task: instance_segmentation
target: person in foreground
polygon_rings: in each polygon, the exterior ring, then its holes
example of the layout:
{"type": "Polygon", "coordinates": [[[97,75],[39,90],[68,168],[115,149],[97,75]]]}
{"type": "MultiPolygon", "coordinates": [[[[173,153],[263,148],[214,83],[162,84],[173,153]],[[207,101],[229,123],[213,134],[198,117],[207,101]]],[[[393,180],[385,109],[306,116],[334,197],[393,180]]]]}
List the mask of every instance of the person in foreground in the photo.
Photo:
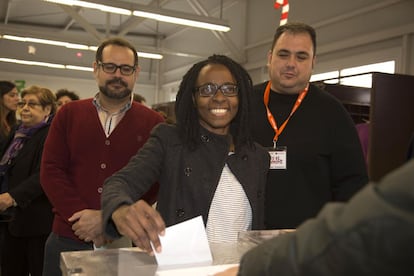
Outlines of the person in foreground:
{"type": "Polygon", "coordinates": [[[400,276],[412,275],[414,270],[414,166],[414,158],[404,165],[385,176],[379,183],[371,183],[361,190],[347,203],[328,203],[315,219],[309,219],[298,228],[296,232],[288,233],[268,241],[247,252],[242,258],[239,269],[237,267],[219,274],[216,276],[247,275],[259,275],[332,276],[366,275],[379,276],[400,276]]]}
{"type": "MultiPolygon", "coordinates": [[[[136,49],[126,40],[119,38],[109,38],[101,43],[97,50],[93,64],[94,74],[99,90],[94,98],[79,100],[66,104],[57,112],[46,141],[41,166],[41,183],[53,206],[54,214],[53,228],[45,247],[45,255],[44,276],[60,276],[60,253],[67,251],[92,250],[97,247],[127,247],[132,245],[130,240],[107,241],[103,236],[101,207],[100,200],[104,180],[127,164],[129,160],[147,140],[153,127],[163,121],[162,117],[155,111],[133,101],[132,92],[140,70],[136,49]]],[[[144,198],[153,204],[155,200],[156,190],[152,190],[144,198]]]]}
{"type": "Polygon", "coordinates": [[[151,241],[157,253],[161,251],[159,236],[164,234],[165,226],[170,226],[201,215],[206,226],[207,237],[210,242],[236,242],[238,231],[263,228],[264,187],[270,158],[266,150],[251,141],[248,128],[248,98],[252,85],[250,77],[244,69],[230,58],[220,55],[212,55],[207,59],[195,64],[184,76],[177,95],[175,108],[178,124],[161,124],[154,129],[149,140],[124,168],[105,181],[102,198],[104,229],[108,238],[115,238],[124,235],[130,237],[137,246],[152,253],[151,241]],[[161,185],[156,210],[139,198],[155,180],[161,185]]]}
{"type": "Polygon", "coordinates": [[[346,201],[368,182],[366,166],[358,135],[351,117],[342,104],[333,96],[309,82],[316,59],[316,32],[311,26],[301,23],[291,22],[277,28],[271,48],[268,53],[267,64],[270,80],[255,86],[252,98],[251,113],[251,128],[253,140],[268,148],[273,160],[268,174],[266,192],[265,222],[267,229],[276,229],[295,228],[305,220],[315,216],[325,203],[332,201],[346,201]]]}
{"type": "Polygon", "coordinates": [[[52,207],[41,187],[39,174],[44,142],[48,133],[50,124],[56,111],[55,96],[49,89],[36,86],[32,86],[23,90],[21,94],[22,99],[18,104],[21,123],[12,129],[0,162],[0,214],[6,213],[9,217],[9,221],[2,221],[7,227],[2,248],[3,252],[1,260],[1,275],[7,276],[22,275],[42,276],[44,245],[51,230],[53,218],[52,207]]]}

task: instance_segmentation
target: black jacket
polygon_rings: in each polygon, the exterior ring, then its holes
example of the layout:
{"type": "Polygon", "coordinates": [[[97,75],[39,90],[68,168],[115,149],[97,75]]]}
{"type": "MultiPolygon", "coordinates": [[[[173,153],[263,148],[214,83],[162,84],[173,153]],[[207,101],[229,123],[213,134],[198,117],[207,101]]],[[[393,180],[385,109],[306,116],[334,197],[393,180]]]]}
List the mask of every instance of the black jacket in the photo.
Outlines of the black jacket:
{"type": "MultiPolygon", "coordinates": [[[[10,207],[14,209],[8,211],[13,213],[14,219],[8,223],[9,230],[13,235],[23,237],[27,236],[42,235],[50,233],[53,218],[52,207],[42,189],[39,176],[40,170],[40,166],[44,143],[50,126],[47,125],[36,132],[24,145],[12,162],[7,171],[8,179],[8,191],[17,203],[18,207],[10,207]]],[[[14,135],[12,132],[5,148],[6,150],[14,135]]]]}
{"type": "Polygon", "coordinates": [[[201,215],[206,224],[211,203],[224,166],[226,162],[233,173],[241,184],[249,200],[253,214],[252,229],[262,229],[264,225],[264,193],[266,177],[269,166],[269,156],[266,150],[257,144],[252,148],[244,147],[233,155],[228,155],[229,144],[226,136],[215,135],[202,128],[200,136],[201,144],[193,151],[188,150],[179,137],[175,126],[164,124],[160,124],[153,130],[150,138],[137,155],[132,158],[128,165],[105,181],[102,199],[105,232],[110,236],[115,237],[119,235],[110,220],[112,212],[122,204],[131,204],[138,200],[156,180],[160,183],[157,207],[167,226],[170,226],[201,215]]]}

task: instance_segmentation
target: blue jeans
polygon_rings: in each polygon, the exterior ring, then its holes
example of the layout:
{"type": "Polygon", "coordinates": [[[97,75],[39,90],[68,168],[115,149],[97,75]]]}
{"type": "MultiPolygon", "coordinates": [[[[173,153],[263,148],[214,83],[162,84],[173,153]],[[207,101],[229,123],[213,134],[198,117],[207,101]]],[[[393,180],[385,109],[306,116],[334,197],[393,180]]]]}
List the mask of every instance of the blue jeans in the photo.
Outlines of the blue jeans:
{"type": "Polygon", "coordinates": [[[52,232],[49,236],[46,242],[45,246],[45,250],[43,270],[43,276],[61,276],[62,274],[60,267],[60,252],[72,251],[89,250],[93,250],[93,243],[86,243],[78,241],[68,238],[60,236],[52,232]]]}

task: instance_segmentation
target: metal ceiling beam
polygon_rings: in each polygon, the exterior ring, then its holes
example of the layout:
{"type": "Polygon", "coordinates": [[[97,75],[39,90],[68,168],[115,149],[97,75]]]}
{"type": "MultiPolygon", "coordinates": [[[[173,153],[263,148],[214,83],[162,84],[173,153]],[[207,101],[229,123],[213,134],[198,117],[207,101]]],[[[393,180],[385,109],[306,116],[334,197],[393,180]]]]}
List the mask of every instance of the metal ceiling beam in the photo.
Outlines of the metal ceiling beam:
{"type": "Polygon", "coordinates": [[[93,3],[101,5],[110,6],[131,11],[139,11],[158,14],[163,15],[169,17],[175,17],[195,21],[205,22],[211,24],[228,26],[228,22],[224,20],[218,19],[214,17],[196,15],[191,13],[187,13],[173,10],[169,10],[156,7],[153,7],[135,3],[129,3],[121,1],[107,0],[87,0],[87,2],[93,3]]]}
{"type": "Polygon", "coordinates": [[[64,11],[74,19],[83,29],[94,37],[98,42],[101,41],[103,37],[100,32],[97,31],[95,27],[90,24],[89,23],[86,19],[82,17],[76,9],[63,5],[59,5],[63,11],[64,11]]]}
{"type": "MultiPolygon", "coordinates": [[[[75,20],[71,17],[69,15],[69,20],[68,18],[67,23],[63,24],[66,26],[62,29],[65,31],[69,30],[71,26],[75,23],[75,20]]],[[[80,12],[81,10],[80,6],[79,8],[78,6],[76,9],[77,12],[80,12]]]]}
{"type": "MultiPolygon", "coordinates": [[[[138,17],[132,16],[130,18],[126,20],[123,24],[121,24],[118,31],[118,35],[122,36],[125,35],[135,27],[141,23],[146,19],[138,17]]],[[[167,3],[169,2],[169,0],[165,0],[161,1],[157,0],[153,0],[146,6],[151,7],[161,7],[167,3]]]]}
{"type": "MultiPolygon", "coordinates": [[[[92,46],[100,43],[91,42],[91,37],[86,32],[69,30],[64,32],[58,31],[54,28],[42,27],[30,25],[30,30],[30,35],[28,35],[28,28],[29,26],[25,25],[9,24],[0,24],[0,35],[6,34],[27,37],[27,36],[60,41],[64,41],[92,46]]],[[[184,57],[193,57],[198,58],[202,57],[200,54],[188,52],[181,52],[176,50],[164,48],[160,47],[160,48],[151,46],[136,44],[138,43],[134,43],[138,50],[151,52],[158,53],[165,55],[179,56],[184,57]]],[[[133,36],[128,36],[127,39],[133,39],[133,36]]]]}
{"type": "Polygon", "coordinates": [[[4,18],[4,24],[7,24],[8,22],[8,20],[10,13],[11,4],[12,0],[8,0],[7,2],[7,6],[6,11],[4,18]]]}
{"type": "MultiPolygon", "coordinates": [[[[216,31],[212,31],[212,32],[218,39],[220,41],[228,48],[232,56],[239,62],[243,63],[246,61],[246,57],[245,53],[243,49],[239,49],[236,45],[231,39],[227,33],[220,32],[216,31]]],[[[192,7],[195,12],[202,15],[210,17],[210,15],[208,12],[202,5],[198,0],[187,0],[187,1],[192,7]]],[[[220,9],[223,9],[222,5],[220,9]]]]}

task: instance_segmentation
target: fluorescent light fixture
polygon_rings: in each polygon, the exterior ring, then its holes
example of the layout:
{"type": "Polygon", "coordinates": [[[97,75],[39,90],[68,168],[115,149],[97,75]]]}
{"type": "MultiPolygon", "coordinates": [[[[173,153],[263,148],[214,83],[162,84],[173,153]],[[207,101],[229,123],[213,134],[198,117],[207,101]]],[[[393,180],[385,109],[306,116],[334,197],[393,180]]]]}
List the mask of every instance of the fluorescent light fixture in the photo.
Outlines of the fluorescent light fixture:
{"type": "Polygon", "coordinates": [[[219,31],[223,32],[227,32],[231,29],[230,28],[229,26],[221,25],[205,22],[200,21],[181,18],[170,16],[154,13],[142,11],[136,11],[133,11],[133,15],[138,17],[142,17],[152,19],[159,21],[165,22],[182,25],[194,27],[207,29],[219,31]]]}
{"type": "Polygon", "coordinates": [[[5,58],[0,58],[0,62],[4,62],[20,64],[24,65],[39,66],[52,68],[63,69],[77,70],[84,71],[88,71],[92,72],[94,68],[90,67],[86,67],[69,65],[58,64],[43,62],[24,60],[5,58]]]}
{"type": "Polygon", "coordinates": [[[163,57],[162,55],[153,53],[137,52],[139,57],[153,59],[162,59],[163,57]]]}
{"type": "Polygon", "coordinates": [[[12,63],[14,63],[26,65],[33,65],[47,67],[53,68],[64,69],[65,67],[64,65],[58,64],[49,63],[43,62],[32,61],[24,60],[13,59],[7,58],[0,58],[0,61],[12,63]]]}
{"type": "Polygon", "coordinates": [[[72,65],[65,65],[66,70],[67,69],[76,70],[83,71],[87,71],[92,72],[93,70],[93,68],[91,67],[76,66],[72,65]]]}
{"type": "Polygon", "coordinates": [[[107,12],[125,15],[133,15],[138,17],[142,17],[159,21],[182,25],[224,32],[230,31],[230,27],[222,20],[210,17],[205,17],[174,11],[156,9],[143,5],[138,4],[118,3],[118,5],[122,5],[125,7],[116,7],[109,5],[112,2],[108,0],[92,0],[88,1],[70,0],[43,0],[46,1],[64,5],[85,7],[86,8],[96,9],[107,12]],[[102,3],[107,3],[108,5],[100,4],[102,3]]]}
{"type": "MultiPolygon", "coordinates": [[[[98,47],[96,46],[91,46],[66,42],[58,41],[43,39],[27,37],[23,37],[11,35],[1,35],[0,38],[11,40],[25,42],[29,42],[58,46],[74,49],[85,50],[96,51],[98,47]]],[[[137,52],[139,57],[153,59],[161,59],[164,57],[160,54],[143,52],[137,52]]]]}
{"type": "Polygon", "coordinates": [[[43,1],[50,2],[65,5],[74,6],[78,6],[88,8],[102,10],[100,11],[126,15],[130,15],[132,14],[131,10],[120,8],[115,7],[106,5],[93,3],[84,1],[72,0],[45,0],[43,1]]]}
{"type": "Polygon", "coordinates": [[[18,41],[25,42],[30,42],[44,44],[58,46],[74,49],[87,50],[89,50],[89,46],[79,44],[75,44],[67,42],[56,41],[43,39],[27,37],[22,37],[10,35],[3,35],[2,38],[5,39],[18,41]]]}

